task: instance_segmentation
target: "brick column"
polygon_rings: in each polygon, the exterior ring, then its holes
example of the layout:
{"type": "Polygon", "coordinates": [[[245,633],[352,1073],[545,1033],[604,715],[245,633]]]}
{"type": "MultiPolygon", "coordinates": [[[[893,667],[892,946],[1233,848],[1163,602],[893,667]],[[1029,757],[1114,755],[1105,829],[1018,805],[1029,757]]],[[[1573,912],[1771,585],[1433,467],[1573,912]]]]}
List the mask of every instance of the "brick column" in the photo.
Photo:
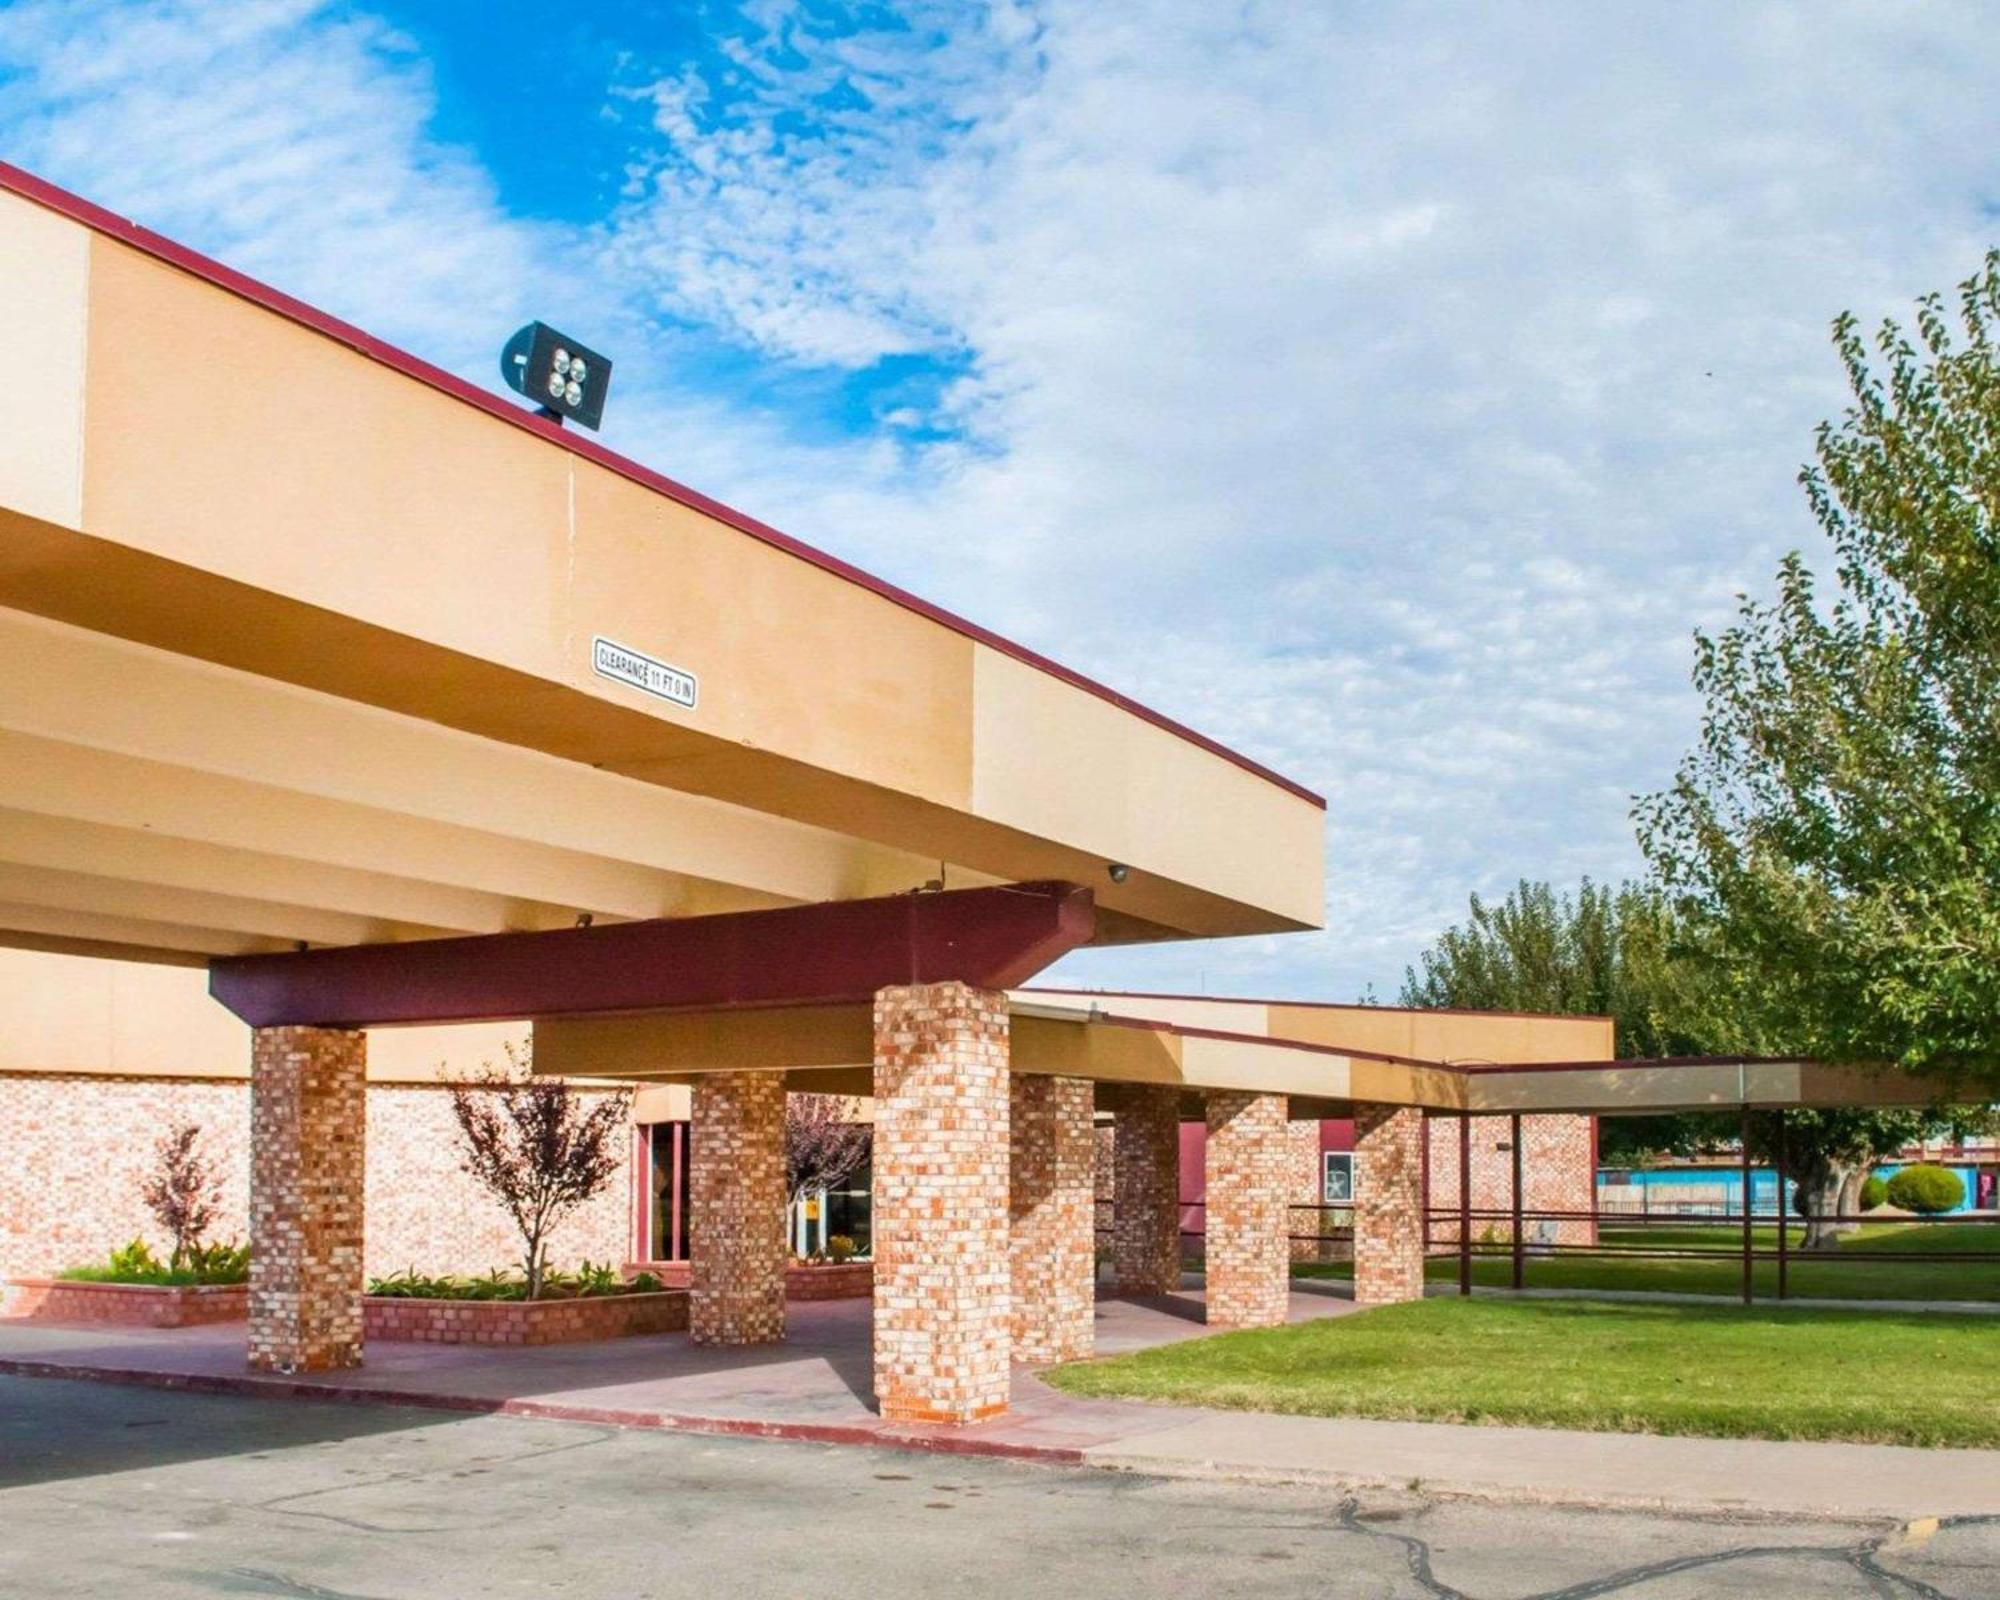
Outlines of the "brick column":
{"type": "Polygon", "coordinates": [[[788,1260],[784,1139],[786,1092],[781,1071],[708,1073],[695,1078],[691,1098],[690,1192],[688,1225],[690,1341],[698,1344],[740,1346],[778,1342],[784,1338],[786,1271],[788,1260]]]}
{"type": "Polygon", "coordinates": [[[1090,1356],[1094,1348],[1094,1085],[1088,1080],[1036,1075],[1015,1075],[1011,1087],[1009,1204],[1013,1359],[1042,1365],[1090,1356]]]}
{"type": "Polygon", "coordinates": [[[1008,1405],[1010,1347],[1008,1217],[1010,1092],[1007,997],[947,982],[883,989],[875,998],[873,1201],[875,1394],[883,1417],[895,1420],[965,1423],[1002,1413],[1008,1405]]]}
{"type": "Polygon", "coordinates": [[[1182,1251],[1179,1229],[1179,1090],[1172,1085],[1126,1085],[1116,1102],[1114,1124],[1113,1285],[1120,1294],[1157,1295],[1174,1292],[1180,1285],[1182,1251]]]}
{"type": "Polygon", "coordinates": [[[1207,1094],[1206,1201],[1206,1300],[1208,1325],[1220,1329],[1283,1326],[1289,1305],[1289,1211],[1292,1168],[1286,1096],[1212,1090],[1207,1094]]]}
{"type": "Polygon", "coordinates": [[[359,1366],[363,1356],[363,1236],[366,1112],[366,1039],[362,1032],[286,1026],[253,1031],[251,1080],[250,1273],[248,1304],[248,1361],[254,1369],[291,1373],[359,1366]]]}
{"type": "Polygon", "coordinates": [[[1423,1216],[1423,1113],[1415,1108],[1357,1103],[1354,1109],[1354,1280],[1357,1305],[1380,1305],[1422,1299],[1424,1283],[1423,1216]]]}

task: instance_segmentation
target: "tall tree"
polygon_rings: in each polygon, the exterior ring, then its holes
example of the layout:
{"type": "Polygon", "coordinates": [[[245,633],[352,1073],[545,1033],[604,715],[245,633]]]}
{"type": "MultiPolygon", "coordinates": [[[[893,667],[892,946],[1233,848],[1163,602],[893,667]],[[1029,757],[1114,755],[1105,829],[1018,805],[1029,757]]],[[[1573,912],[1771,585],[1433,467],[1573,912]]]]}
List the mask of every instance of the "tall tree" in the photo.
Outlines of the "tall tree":
{"type": "MultiPolygon", "coordinates": [[[[1735,996],[1699,952],[1709,932],[1657,888],[1627,883],[1614,890],[1586,880],[1573,895],[1524,880],[1499,904],[1472,897],[1469,920],[1444,932],[1405,977],[1400,999],[1404,1005],[1608,1015],[1614,1019],[1617,1056],[1623,1058],[1702,1054],[1744,1049],[1745,1040],[1732,1009],[1735,996]]],[[[1753,1154],[1770,1163],[1782,1159],[1808,1221],[1807,1248],[1831,1248],[1853,1225],[1835,1219],[1859,1212],[1859,1186],[1869,1167],[1919,1138],[1966,1121],[1904,1110],[1793,1111],[1785,1119],[1782,1152],[1773,1118],[1752,1119],[1753,1154]]],[[[1742,1134],[1741,1118],[1733,1111],[1600,1118],[1600,1154],[1614,1164],[1734,1147],[1742,1134]]]]}
{"type": "Polygon", "coordinates": [[[1641,846],[1695,929],[1711,978],[1727,991],[1734,1046],[1889,1064],[1962,1082],[1971,1095],[2000,1083],[2000,656],[2000,252],[1961,287],[1954,312],[1938,295],[1918,302],[1914,337],[1890,320],[1868,341],[1850,315],[1836,321],[1833,336],[1854,403],[1817,433],[1816,460],[1801,473],[1811,510],[1831,544],[1836,597],[1823,604],[1818,578],[1797,551],[1780,563],[1775,601],[1742,600],[1737,624],[1714,636],[1698,635],[1695,682],[1706,702],[1700,740],[1668,788],[1639,802],[1641,846]]]}
{"type": "Polygon", "coordinates": [[[855,1118],[853,1102],[845,1097],[821,1094],[797,1093],[786,1097],[785,1150],[789,1206],[795,1217],[798,1209],[822,1191],[839,1187],[867,1161],[872,1147],[872,1127],[855,1118]]]}
{"type": "Polygon", "coordinates": [[[1677,931],[1671,906],[1657,890],[1627,882],[1614,888],[1585,879],[1575,893],[1560,893],[1547,883],[1523,880],[1498,903],[1471,896],[1468,920],[1445,930],[1405,975],[1398,1003],[1410,1006],[1531,1011],[1611,1016],[1616,1028],[1616,1053],[1622,1057],[1686,1054],[1706,1049],[1711,1026],[1697,970],[1675,961],[1677,931]]]}
{"type": "MultiPolygon", "coordinates": [[[[1559,892],[1547,883],[1523,880],[1499,903],[1472,896],[1468,920],[1444,931],[1406,974],[1398,1001],[1407,1006],[1531,1011],[1611,1016],[1614,1024],[1616,1054],[1622,1058],[1699,1054],[1714,1048],[1719,1025],[1701,969],[1678,959],[1678,918],[1663,893],[1644,885],[1625,883],[1614,888],[1585,879],[1575,893],[1559,892]]],[[[1664,1115],[1605,1119],[1599,1127],[1604,1158],[1619,1163],[1658,1153],[1689,1155],[1733,1137],[1734,1127],[1713,1116],[1664,1115]]]]}

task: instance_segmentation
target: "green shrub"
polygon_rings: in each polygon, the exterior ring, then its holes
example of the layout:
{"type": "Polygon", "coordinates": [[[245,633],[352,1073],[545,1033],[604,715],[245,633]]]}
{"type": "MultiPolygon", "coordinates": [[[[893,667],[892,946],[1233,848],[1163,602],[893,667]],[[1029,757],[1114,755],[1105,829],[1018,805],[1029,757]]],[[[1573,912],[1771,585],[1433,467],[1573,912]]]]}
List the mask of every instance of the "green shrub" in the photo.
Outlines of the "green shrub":
{"type": "Polygon", "coordinates": [[[527,1291],[524,1280],[496,1270],[477,1277],[422,1275],[407,1267],[403,1272],[369,1281],[367,1294],[393,1298],[405,1298],[494,1301],[524,1299],[527,1291]]]}
{"type": "MultiPolygon", "coordinates": [[[[495,1269],[478,1276],[427,1276],[408,1269],[367,1282],[366,1293],[378,1297],[481,1301],[518,1301],[528,1298],[525,1277],[513,1269],[495,1269]]],[[[586,1259],[575,1274],[546,1270],[542,1278],[542,1299],[560,1299],[658,1291],[662,1284],[650,1273],[641,1273],[628,1283],[611,1263],[597,1264],[586,1259]]]]}
{"type": "Polygon", "coordinates": [[[127,1277],[132,1281],[142,1281],[162,1276],[168,1270],[153,1254],[143,1238],[135,1238],[125,1246],[111,1252],[108,1264],[110,1274],[127,1277]]]}
{"type": "Polygon", "coordinates": [[[137,1284],[170,1287],[239,1284],[248,1281],[250,1252],[247,1245],[221,1244],[191,1246],[180,1261],[171,1265],[160,1262],[143,1239],[136,1239],[112,1252],[106,1263],[67,1268],[57,1276],[72,1281],[137,1284]]]}
{"type": "Polygon", "coordinates": [[[1889,1204],[1906,1211],[1926,1215],[1952,1211],[1964,1202],[1964,1185],[1956,1174],[1945,1168],[1931,1164],[1917,1164],[1903,1169],[1890,1178],[1886,1185],[1886,1197],[1889,1204]]]}
{"type": "Polygon", "coordinates": [[[1887,1198],[1887,1183],[1878,1175],[1870,1173],[1864,1181],[1860,1193],[1860,1206],[1863,1211],[1873,1210],[1884,1204],[1887,1198]]]}

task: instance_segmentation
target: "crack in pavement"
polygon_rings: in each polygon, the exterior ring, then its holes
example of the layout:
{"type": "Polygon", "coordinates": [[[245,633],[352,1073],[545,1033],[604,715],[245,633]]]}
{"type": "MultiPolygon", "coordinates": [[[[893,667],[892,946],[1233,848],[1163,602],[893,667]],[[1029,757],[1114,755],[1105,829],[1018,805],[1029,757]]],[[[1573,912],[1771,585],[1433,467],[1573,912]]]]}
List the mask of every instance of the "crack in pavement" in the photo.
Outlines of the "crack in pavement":
{"type": "MultiPolygon", "coordinates": [[[[407,1534],[473,1532],[507,1525],[504,1517],[480,1522],[427,1525],[391,1526],[348,1515],[298,1508],[295,1502],[318,1497],[399,1484],[412,1484],[444,1476],[462,1476],[463,1466],[399,1470],[372,1478],[321,1486],[244,1504],[246,1509],[274,1512],[278,1515],[324,1521],[366,1532],[380,1534],[407,1534]]],[[[617,1430],[605,1429],[588,1438],[505,1455],[474,1458],[484,1471],[494,1467],[515,1465],[607,1443],[619,1436],[617,1430]]]]}
{"type": "Polygon", "coordinates": [[[294,1579],[282,1574],[251,1568],[233,1568],[225,1572],[212,1575],[214,1587],[222,1593],[276,1596],[289,1600],[388,1600],[383,1596],[336,1590],[294,1579]]]}
{"type": "MultiPolygon", "coordinates": [[[[1752,1559],[1816,1560],[1852,1567],[1867,1583],[1871,1591],[1887,1600],[1907,1594],[1922,1600],[1955,1600],[1951,1595],[1921,1580],[1881,1567],[1878,1556],[1898,1535],[1892,1532],[1848,1545],[1752,1545],[1649,1563],[1527,1597],[1523,1600],[1598,1600],[1654,1579],[1752,1559]]],[[[1351,1498],[1342,1502],[1337,1521],[1344,1531],[1401,1545],[1410,1575],[1431,1600],[1476,1600],[1471,1594],[1444,1583],[1434,1572],[1432,1546],[1418,1536],[1372,1525],[1363,1519],[1358,1502],[1351,1498]]],[[[1939,1529],[2000,1524],[2000,1516],[1965,1516],[1940,1519],[1939,1529]]]]}

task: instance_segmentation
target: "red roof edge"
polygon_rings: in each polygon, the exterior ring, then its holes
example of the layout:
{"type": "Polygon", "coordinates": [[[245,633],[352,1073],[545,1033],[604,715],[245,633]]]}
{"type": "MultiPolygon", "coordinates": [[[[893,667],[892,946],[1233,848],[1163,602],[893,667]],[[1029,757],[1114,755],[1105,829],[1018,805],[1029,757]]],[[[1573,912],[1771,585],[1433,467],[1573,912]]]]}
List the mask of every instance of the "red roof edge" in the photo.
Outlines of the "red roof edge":
{"type": "Polygon", "coordinates": [[[1529,1020],[1551,1020],[1569,1022],[1616,1022],[1610,1015],[1579,1013],[1556,1013],[1461,1007],[1423,1007],[1294,998],[1272,998],[1233,995],[1124,990],[1036,984],[1022,986],[1024,992],[1102,996],[1110,998],[1196,1002],[1343,1011],[1357,1010],[1412,1015],[1480,1016],[1529,1020]]]}
{"type": "Polygon", "coordinates": [[[911,593],[502,398],[331,315],[6,162],[0,160],[0,187],[345,345],[363,355],[630,480],[1109,703],[1324,810],[1327,802],[1319,794],[1238,752],[1055,661],[911,593]]]}

